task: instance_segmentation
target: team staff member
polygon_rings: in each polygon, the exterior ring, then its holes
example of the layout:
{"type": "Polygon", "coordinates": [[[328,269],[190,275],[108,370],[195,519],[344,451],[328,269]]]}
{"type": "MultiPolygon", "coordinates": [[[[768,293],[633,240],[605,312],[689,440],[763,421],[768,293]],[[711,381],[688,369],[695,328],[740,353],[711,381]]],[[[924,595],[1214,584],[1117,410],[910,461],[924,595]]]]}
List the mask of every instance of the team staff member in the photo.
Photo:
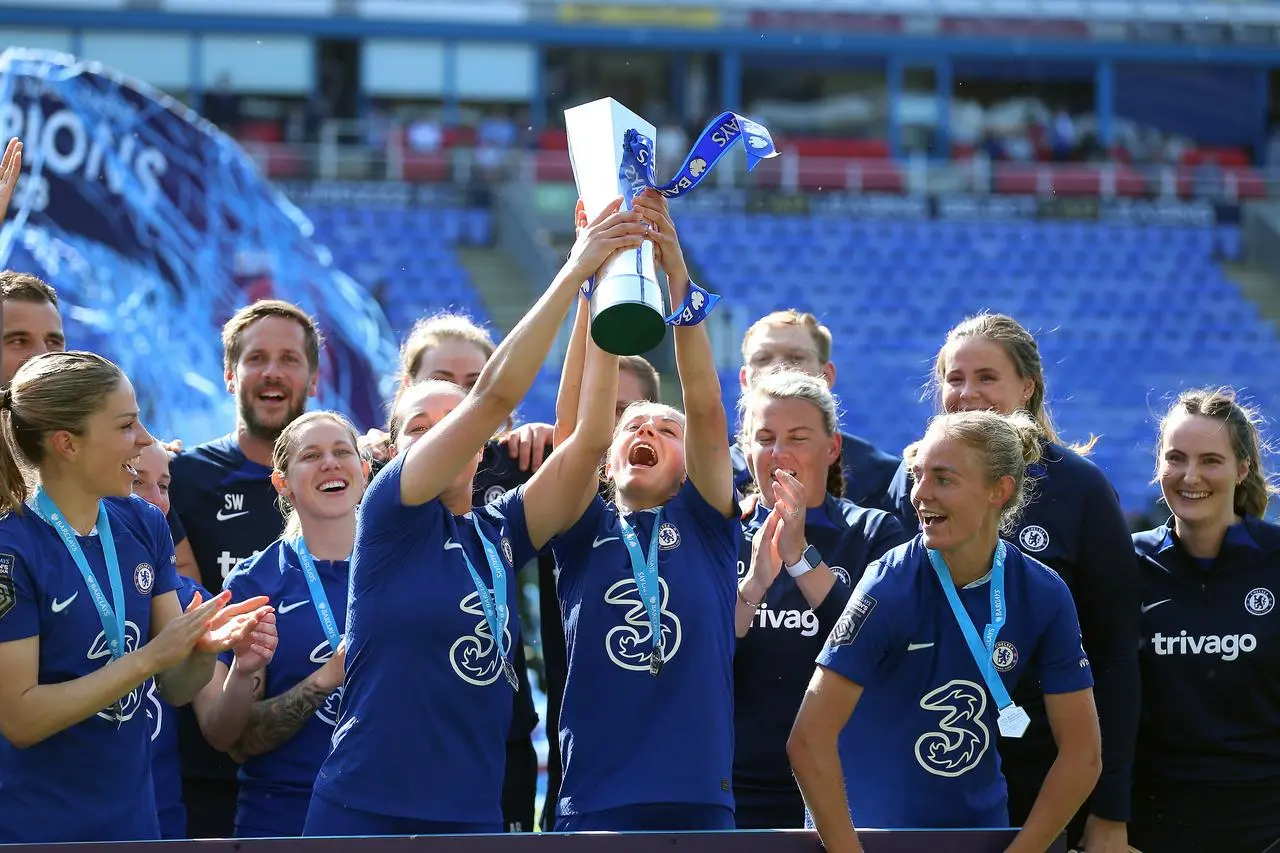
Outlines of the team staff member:
{"type": "Polygon", "coordinates": [[[741,401],[742,425],[739,442],[759,492],[749,496],[739,546],[738,640],[734,657],[734,791],[737,829],[798,828],[804,825],[804,804],[786,755],[786,742],[819,652],[867,564],[909,538],[895,516],[842,499],[841,441],[836,402],[823,379],[793,370],[761,376],[747,389],[741,401]]]}
{"type": "MultiPolygon", "coordinates": [[[[283,521],[275,505],[276,491],[271,479],[271,456],[275,441],[283,429],[305,411],[307,399],[315,394],[322,339],[313,319],[295,305],[275,300],[261,300],[237,311],[222,328],[226,386],[237,402],[236,428],[227,435],[179,452],[172,461],[171,503],[188,537],[206,589],[221,589],[228,574],[237,564],[269,546],[282,532],[283,521]]],[[[235,762],[207,744],[191,709],[180,713],[180,736],[184,786],[190,838],[224,838],[233,836],[238,789],[235,762]]]]}
{"type": "Polygon", "coordinates": [[[1008,696],[1022,680],[1041,690],[1059,752],[1030,813],[1007,853],[1044,853],[1093,789],[1101,766],[1098,720],[1090,687],[1092,681],[1069,591],[1056,573],[1000,538],[1024,503],[1028,467],[1040,457],[1039,430],[1028,416],[975,411],[940,415],[905,456],[913,477],[912,502],[923,521],[923,533],[868,568],[818,659],[819,666],[805,695],[788,747],[798,782],[824,846],[831,853],[861,852],[852,821],[865,826],[903,829],[1008,827],[1007,793],[993,739],[1016,739],[1024,734],[1030,718],[1008,696]]]}
{"type": "Polygon", "coordinates": [[[344,696],[332,748],[317,777],[305,828],[306,835],[335,836],[496,832],[503,828],[501,801],[507,738],[512,720],[512,691],[520,686],[510,653],[521,638],[514,570],[528,562],[550,535],[544,515],[563,506],[558,486],[565,475],[557,460],[582,457],[572,440],[557,450],[528,484],[475,511],[472,507],[473,481],[483,446],[529,390],[579,287],[616,250],[640,246],[648,232],[636,213],[618,211],[619,197],[579,240],[568,262],[542,296],[494,352],[470,393],[449,382],[430,380],[401,390],[391,413],[395,456],[373,481],[360,509],[351,569],[344,696]]]}
{"type": "MultiPolygon", "coordinates": [[[[1128,527],[1115,492],[1101,470],[1083,456],[1089,447],[1068,448],[1061,443],[1049,412],[1042,362],[1035,338],[1007,315],[981,313],[953,327],[936,357],[933,378],[943,412],[991,410],[1004,414],[1025,410],[1037,423],[1041,434],[1041,460],[1029,470],[1034,483],[1030,500],[1010,538],[1021,550],[1054,569],[1071,589],[1083,634],[1083,643],[1096,680],[1095,690],[1104,747],[1104,771],[1086,810],[1074,819],[1068,833],[1072,842],[1082,837],[1087,853],[1114,853],[1123,849],[1139,703],[1137,648],[1139,643],[1137,570],[1128,527]]],[[[1057,752],[1040,694],[1031,680],[1024,680],[1014,698],[1030,715],[1033,722],[1025,737],[1000,741],[1002,770],[1009,782],[1009,814],[1013,826],[1024,824],[1057,752]]],[[[908,472],[903,468],[892,487],[904,525],[920,526],[911,502],[908,472]]]]}
{"type": "Polygon", "coordinates": [[[174,705],[186,704],[209,681],[215,654],[256,638],[259,621],[270,611],[259,598],[227,608],[228,594],[180,609],[171,540],[162,512],[131,494],[134,458],[154,441],[139,421],[134,390],[117,366],[93,353],[71,352],[40,355],[20,368],[9,388],[0,393],[4,438],[0,443],[0,748],[0,779],[7,805],[0,813],[0,842],[147,840],[161,837],[151,773],[150,725],[142,705],[144,686],[154,676],[162,695],[174,705]],[[37,470],[40,486],[31,495],[18,459],[37,470]]]}
{"type": "MultiPolygon", "coordinates": [[[[830,330],[821,324],[813,314],[787,309],[769,314],[758,320],[747,330],[742,342],[743,363],[739,374],[741,387],[744,391],[761,377],[777,370],[793,369],[821,377],[829,387],[834,387],[837,368],[831,359],[832,337],[830,330]]],[[[845,486],[844,497],[860,506],[892,510],[896,508],[889,499],[889,489],[901,460],[876,448],[864,439],[842,433],[840,447],[845,486]]],[[[732,450],[736,485],[742,493],[746,491],[751,477],[743,451],[735,445],[732,450]]]]}
{"type": "Polygon", "coordinates": [[[1143,714],[1138,744],[1129,841],[1144,853],[1262,853],[1280,840],[1280,613],[1275,606],[1280,583],[1280,527],[1262,520],[1271,492],[1263,468],[1255,416],[1227,390],[1195,390],[1182,393],[1160,424],[1156,477],[1173,517],[1167,525],[1133,535],[1142,579],[1142,633],[1143,714]]]}
{"type": "Polygon", "coordinates": [[[342,695],[349,561],[355,539],[356,509],[365,491],[368,467],[359,456],[357,432],[347,419],[336,412],[312,411],[290,422],[277,440],[273,456],[273,478],[286,519],[284,534],[258,555],[243,562],[225,581],[234,601],[264,595],[277,606],[281,639],[264,669],[245,667],[243,659],[224,655],[215,670],[214,681],[225,685],[220,702],[196,710],[207,740],[242,764],[235,834],[241,838],[301,836],[316,775],[329,749],[342,695]],[[233,683],[248,680],[248,690],[233,683]]]}

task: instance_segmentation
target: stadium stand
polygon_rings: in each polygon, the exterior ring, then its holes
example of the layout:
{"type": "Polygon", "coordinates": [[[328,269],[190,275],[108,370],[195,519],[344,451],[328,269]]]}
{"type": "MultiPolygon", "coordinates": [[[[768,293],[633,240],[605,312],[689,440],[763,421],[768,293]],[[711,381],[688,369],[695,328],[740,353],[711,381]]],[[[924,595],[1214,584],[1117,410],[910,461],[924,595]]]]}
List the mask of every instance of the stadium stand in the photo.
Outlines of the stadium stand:
{"type": "MultiPolygon", "coordinates": [[[[1280,385],[1271,369],[1280,352],[1274,328],[1226,276],[1218,260],[1237,256],[1241,242],[1238,227],[1119,226],[1096,223],[914,221],[760,215],[713,216],[692,212],[680,217],[689,252],[710,287],[741,301],[752,318],[784,303],[814,312],[831,328],[846,429],[896,453],[916,436],[933,403],[924,393],[935,351],[958,316],[986,309],[1010,313],[1034,331],[1041,345],[1060,428],[1069,442],[1101,436],[1092,457],[1110,476],[1128,512],[1145,511],[1156,497],[1150,466],[1153,419],[1169,390],[1198,385],[1236,383],[1268,408],[1280,397],[1280,385]]],[[[737,399],[737,368],[726,369],[722,378],[727,403],[737,399]]]]}

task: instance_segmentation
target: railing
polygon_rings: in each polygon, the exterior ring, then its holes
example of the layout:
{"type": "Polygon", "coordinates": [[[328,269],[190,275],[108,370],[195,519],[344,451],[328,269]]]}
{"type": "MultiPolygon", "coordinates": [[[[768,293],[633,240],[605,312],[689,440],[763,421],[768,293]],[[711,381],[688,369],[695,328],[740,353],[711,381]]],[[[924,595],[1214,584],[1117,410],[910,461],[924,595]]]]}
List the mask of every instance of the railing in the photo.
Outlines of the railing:
{"type": "MultiPolygon", "coordinates": [[[[1089,163],[993,162],[981,156],[965,160],[939,161],[918,157],[907,160],[807,157],[787,152],[747,173],[738,161],[721,164],[710,179],[718,187],[768,190],[783,194],[822,192],[903,195],[1000,195],[1075,198],[1197,199],[1225,203],[1280,197],[1280,168],[1144,165],[1089,163]]],[[[574,179],[566,150],[482,152],[468,147],[417,153],[392,140],[384,150],[340,144],[332,137],[319,145],[267,145],[248,143],[244,145],[267,176],[277,180],[335,180],[384,181],[449,185],[459,188],[497,184],[514,179],[529,185],[570,182],[574,179]]]]}

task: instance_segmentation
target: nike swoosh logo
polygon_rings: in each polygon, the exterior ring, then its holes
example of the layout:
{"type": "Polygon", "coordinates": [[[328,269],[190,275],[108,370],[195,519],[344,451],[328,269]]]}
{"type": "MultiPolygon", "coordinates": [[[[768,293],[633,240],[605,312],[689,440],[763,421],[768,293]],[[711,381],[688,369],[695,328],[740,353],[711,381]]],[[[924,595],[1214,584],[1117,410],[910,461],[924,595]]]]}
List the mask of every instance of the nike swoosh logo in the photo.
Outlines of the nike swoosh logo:
{"type": "Polygon", "coordinates": [[[219,510],[216,517],[219,522],[230,520],[249,514],[249,511],[241,511],[228,513],[224,510],[219,510]]]}
{"type": "Polygon", "coordinates": [[[78,596],[78,591],[62,602],[54,599],[51,604],[51,609],[54,614],[59,613],[66,609],[78,596]]]}
{"type": "Polygon", "coordinates": [[[606,537],[602,538],[598,537],[594,540],[593,544],[593,548],[597,548],[602,545],[608,542],[613,541],[617,541],[618,537],[606,537]]]}
{"type": "Polygon", "coordinates": [[[276,612],[280,614],[285,614],[291,611],[309,603],[309,600],[303,600],[289,604],[282,604],[276,608],[276,612]]]}
{"type": "Polygon", "coordinates": [[[931,642],[929,643],[909,643],[907,647],[907,651],[913,651],[933,647],[936,643],[931,642]]]}
{"type": "Polygon", "coordinates": [[[1153,609],[1172,600],[1170,599],[1166,599],[1158,601],[1149,604],[1143,604],[1140,612],[1144,614],[1153,609]]]}

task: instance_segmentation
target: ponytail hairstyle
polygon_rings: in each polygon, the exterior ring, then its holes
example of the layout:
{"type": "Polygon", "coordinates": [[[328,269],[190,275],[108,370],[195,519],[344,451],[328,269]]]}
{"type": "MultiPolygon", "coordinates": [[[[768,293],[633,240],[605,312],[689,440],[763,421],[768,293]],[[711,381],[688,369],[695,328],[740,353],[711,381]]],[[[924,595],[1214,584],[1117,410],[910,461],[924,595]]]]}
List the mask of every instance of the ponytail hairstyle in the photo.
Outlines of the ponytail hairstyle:
{"type": "MultiPolygon", "coordinates": [[[[316,410],[305,413],[288,424],[282,431],[274,443],[272,455],[272,468],[283,477],[287,477],[290,466],[298,449],[298,442],[302,433],[309,425],[321,421],[328,421],[339,425],[349,437],[352,447],[359,454],[359,439],[355,426],[343,415],[335,411],[323,410],[316,410]]],[[[286,520],[284,538],[291,538],[302,533],[301,524],[296,510],[289,499],[282,493],[277,493],[277,506],[286,520]]]]}
{"type": "MultiPolygon", "coordinates": [[[[967,339],[978,338],[987,340],[1000,346],[1016,369],[1019,378],[1033,380],[1034,389],[1024,408],[1035,421],[1043,438],[1051,443],[1060,444],[1061,440],[1046,402],[1047,391],[1042,361],[1037,342],[1028,330],[1008,315],[983,312],[967,318],[950,330],[943,345],[937,353],[932,383],[936,397],[941,402],[946,370],[946,357],[949,348],[967,339]]],[[[1087,455],[1096,443],[1097,437],[1092,435],[1086,443],[1072,445],[1070,449],[1080,455],[1087,455]]]]}
{"type": "Polygon", "coordinates": [[[1207,389],[1203,388],[1183,391],[1160,422],[1157,450],[1157,481],[1166,428],[1170,419],[1177,412],[1210,418],[1223,423],[1226,427],[1232,450],[1237,462],[1247,464],[1247,470],[1242,480],[1235,488],[1233,510],[1237,515],[1261,518],[1265,515],[1271,496],[1279,490],[1267,479],[1262,462],[1262,452],[1264,447],[1259,428],[1261,418],[1257,410],[1239,402],[1237,392],[1230,388],[1207,389]]]}
{"type": "MultiPolygon", "coordinates": [[[[1008,415],[986,410],[946,413],[933,417],[925,434],[937,432],[979,452],[983,458],[988,484],[993,484],[1003,477],[1011,477],[1015,486],[1000,513],[999,530],[1006,535],[1012,533],[1025,506],[1030,500],[1033,485],[1027,470],[1040,461],[1042,428],[1027,412],[1021,411],[1008,415]]],[[[920,442],[916,442],[903,451],[908,467],[913,464],[920,442]]]]}
{"type": "Polygon", "coordinates": [[[78,436],[85,434],[89,419],[104,406],[107,397],[117,389],[126,376],[114,363],[94,353],[79,351],[45,353],[30,359],[20,367],[9,387],[0,392],[0,410],[4,436],[0,443],[0,514],[20,513],[31,492],[28,480],[46,460],[48,451],[47,439],[53,432],[66,431],[78,436]]]}
{"type": "MultiPolygon", "coordinates": [[[[803,400],[816,408],[821,415],[825,435],[830,438],[840,433],[838,401],[823,378],[797,370],[786,370],[768,374],[743,391],[738,403],[740,428],[738,445],[746,455],[754,429],[752,418],[756,406],[762,401],[793,399],[803,400]]],[[[846,486],[841,455],[828,468],[825,491],[836,498],[844,498],[846,486]]],[[[753,480],[751,487],[758,488],[753,480]]]]}

